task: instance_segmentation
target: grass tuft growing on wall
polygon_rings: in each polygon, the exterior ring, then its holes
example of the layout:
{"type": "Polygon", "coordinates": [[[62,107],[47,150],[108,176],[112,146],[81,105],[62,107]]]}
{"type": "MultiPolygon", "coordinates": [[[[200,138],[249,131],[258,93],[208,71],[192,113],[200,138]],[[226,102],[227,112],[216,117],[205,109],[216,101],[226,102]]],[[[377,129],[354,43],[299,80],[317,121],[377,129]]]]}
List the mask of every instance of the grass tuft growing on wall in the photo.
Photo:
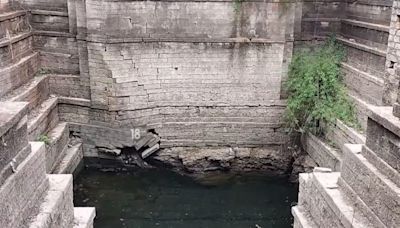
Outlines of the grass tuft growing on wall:
{"type": "Polygon", "coordinates": [[[287,107],[285,117],[289,132],[297,132],[304,133],[309,132],[318,135],[323,135],[323,130],[322,126],[334,124],[336,119],[340,119],[346,124],[353,127],[357,127],[358,125],[353,103],[350,101],[342,81],[342,76],[340,68],[340,63],[345,59],[345,52],[342,46],[338,44],[335,38],[331,38],[322,45],[312,50],[303,50],[295,54],[289,68],[288,79],[286,86],[289,94],[287,107]]]}

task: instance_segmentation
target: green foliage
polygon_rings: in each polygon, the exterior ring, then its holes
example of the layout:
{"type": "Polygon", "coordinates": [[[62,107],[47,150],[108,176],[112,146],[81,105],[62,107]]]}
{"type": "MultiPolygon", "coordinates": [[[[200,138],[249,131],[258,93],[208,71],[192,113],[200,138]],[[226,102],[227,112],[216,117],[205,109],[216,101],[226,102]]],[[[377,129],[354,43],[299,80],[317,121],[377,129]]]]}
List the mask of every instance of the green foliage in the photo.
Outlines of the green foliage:
{"type": "Polygon", "coordinates": [[[38,141],[43,142],[47,145],[51,144],[50,143],[50,138],[46,135],[41,135],[38,137],[38,141]]]}
{"type": "Polygon", "coordinates": [[[345,54],[343,47],[337,43],[335,39],[331,38],[322,45],[311,51],[301,51],[295,54],[291,63],[288,76],[287,89],[289,94],[286,112],[286,120],[289,131],[297,131],[303,133],[310,132],[320,136],[323,132],[322,126],[326,125],[334,124],[337,118],[341,120],[348,125],[354,127],[358,125],[353,105],[350,101],[345,90],[340,69],[340,63],[344,60],[345,54]]]}
{"type": "Polygon", "coordinates": [[[241,8],[242,2],[244,2],[244,0],[234,0],[234,10],[237,14],[239,12],[241,8]]]}
{"type": "Polygon", "coordinates": [[[37,73],[37,74],[41,75],[46,74],[48,74],[52,72],[48,69],[40,68],[37,73]]]}

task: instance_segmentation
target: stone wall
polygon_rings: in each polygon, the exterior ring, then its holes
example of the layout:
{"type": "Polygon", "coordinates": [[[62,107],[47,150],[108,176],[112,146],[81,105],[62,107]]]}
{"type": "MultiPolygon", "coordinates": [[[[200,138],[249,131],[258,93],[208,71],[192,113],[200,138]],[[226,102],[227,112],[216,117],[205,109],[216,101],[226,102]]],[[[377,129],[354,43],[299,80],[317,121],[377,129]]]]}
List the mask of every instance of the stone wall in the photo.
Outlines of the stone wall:
{"type": "Polygon", "coordinates": [[[19,1],[23,7],[30,9],[30,20],[33,30],[33,47],[38,50],[42,71],[52,73],[49,78],[50,92],[68,99],[60,99],[60,118],[65,121],[73,122],[79,126],[74,133],[85,139],[86,156],[100,156],[95,150],[111,151],[134,145],[133,141],[126,143],[126,139],[112,138],[110,132],[121,131],[128,136],[131,130],[139,127],[144,134],[150,133],[160,137],[160,148],[183,147],[260,147],[281,151],[289,139],[281,126],[286,94],[283,87],[295,40],[297,47],[315,40],[322,40],[330,34],[336,34],[348,50],[348,60],[342,68],[346,74],[345,81],[354,100],[362,123],[366,125],[366,104],[382,105],[383,87],[385,77],[386,47],[390,14],[390,1],[365,1],[349,2],[341,0],[293,1],[278,2],[252,0],[235,5],[234,1],[135,1],[89,0],[83,1],[63,0],[51,1],[47,0],[33,1],[19,1]],[[98,142],[109,138],[114,139],[105,146],[98,142]]]}
{"type": "MultiPolygon", "coordinates": [[[[63,120],[77,123],[74,133],[86,139],[85,152],[87,156],[99,156],[96,151],[99,147],[114,150],[124,146],[132,146],[133,142],[127,143],[125,137],[113,138],[110,132],[122,131],[129,137],[132,128],[140,127],[144,133],[150,131],[160,136],[160,148],[176,147],[264,147],[268,150],[281,151],[288,138],[281,126],[285,103],[281,89],[290,59],[293,45],[294,3],[250,1],[241,4],[236,11],[233,1],[124,1],[89,0],[75,3],[75,12],[69,11],[69,22],[76,21],[77,42],[71,40],[72,51],[79,54],[79,65],[80,75],[65,77],[53,76],[50,80],[54,93],[62,96],[89,99],[78,105],[71,99],[60,105],[60,113],[63,120]],[[111,138],[112,143],[100,144],[111,138]]],[[[61,41],[53,38],[51,43],[38,36],[35,43],[44,53],[46,48],[56,50],[61,41]]],[[[54,58],[42,59],[42,65],[56,66],[54,58]]]]}

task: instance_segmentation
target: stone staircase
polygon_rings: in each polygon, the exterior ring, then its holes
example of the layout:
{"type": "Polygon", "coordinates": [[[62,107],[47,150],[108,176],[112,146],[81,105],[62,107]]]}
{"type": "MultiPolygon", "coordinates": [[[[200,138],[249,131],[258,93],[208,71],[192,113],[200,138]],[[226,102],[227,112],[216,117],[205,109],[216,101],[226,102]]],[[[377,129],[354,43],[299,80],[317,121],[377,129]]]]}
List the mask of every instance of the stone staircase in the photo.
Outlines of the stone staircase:
{"type": "Polygon", "coordinates": [[[400,178],[399,169],[400,165],[398,152],[400,147],[400,119],[392,115],[393,107],[371,107],[369,115],[366,137],[366,142],[362,144],[346,144],[343,148],[343,154],[341,168],[341,172],[333,172],[329,169],[323,168],[315,168],[313,173],[300,175],[300,183],[299,204],[291,209],[295,219],[294,227],[397,227],[400,222],[400,178]]]}
{"type": "Polygon", "coordinates": [[[359,129],[352,128],[339,121],[332,128],[327,129],[327,133],[324,139],[309,135],[303,137],[303,146],[316,163],[322,167],[328,167],[335,171],[340,171],[340,166],[343,159],[343,150],[344,144],[348,143],[365,144],[365,131],[367,127],[368,110],[372,107],[385,105],[385,76],[387,61],[386,61],[390,23],[391,7],[390,2],[372,2],[359,1],[361,2],[346,3],[345,17],[341,19],[340,31],[338,31],[338,40],[345,47],[347,58],[342,64],[343,79],[350,97],[354,104],[360,127],[359,129]],[[368,16],[360,9],[370,9],[375,14],[368,16]]]}
{"type": "Polygon", "coordinates": [[[393,107],[382,107],[386,102],[393,102],[393,95],[386,92],[388,73],[395,72],[397,64],[389,54],[393,40],[388,43],[389,31],[393,30],[392,26],[397,26],[395,12],[391,18],[391,1],[359,1],[347,5],[346,18],[342,19],[341,34],[340,40],[346,48],[348,56],[342,67],[344,74],[344,80],[350,95],[355,103],[362,130],[358,132],[339,122],[326,136],[327,142],[316,137],[308,136],[303,142],[310,154],[319,159],[319,165],[328,168],[315,168],[313,173],[301,174],[299,179],[300,183],[299,204],[291,209],[295,219],[293,227],[397,227],[400,222],[399,210],[400,198],[399,157],[398,153],[400,146],[400,118],[393,116],[393,107]],[[370,9],[371,14],[363,13],[366,9],[370,9]]]}
{"type": "Polygon", "coordinates": [[[58,98],[50,93],[50,76],[44,74],[40,68],[40,54],[34,46],[34,39],[32,28],[27,21],[29,13],[24,10],[13,10],[11,5],[7,3],[7,10],[3,6],[0,15],[0,84],[0,132],[1,142],[0,151],[0,191],[1,201],[6,207],[0,211],[0,227],[92,227],[95,213],[94,208],[73,208],[72,174],[81,162],[83,156],[81,143],[70,138],[69,123],[60,121],[58,114],[58,98]]]}
{"type": "Polygon", "coordinates": [[[0,213],[1,218],[0,223],[0,227],[92,227],[92,223],[94,215],[94,208],[78,209],[74,210],[73,204],[72,175],[68,174],[46,174],[46,163],[47,157],[46,145],[42,142],[28,142],[28,132],[27,115],[29,111],[29,106],[27,102],[1,102],[0,116],[1,148],[1,167],[0,178],[1,180],[0,191],[1,202],[6,206],[0,213]]]}

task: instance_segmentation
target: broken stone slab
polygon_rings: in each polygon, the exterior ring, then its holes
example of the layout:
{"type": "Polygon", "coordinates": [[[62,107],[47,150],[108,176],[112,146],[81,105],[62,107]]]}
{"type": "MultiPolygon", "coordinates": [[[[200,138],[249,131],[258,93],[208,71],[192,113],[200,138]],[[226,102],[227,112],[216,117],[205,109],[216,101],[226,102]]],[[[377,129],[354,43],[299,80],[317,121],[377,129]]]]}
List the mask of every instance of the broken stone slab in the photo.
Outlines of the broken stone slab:
{"type": "Polygon", "coordinates": [[[141,156],[144,160],[145,159],[150,156],[156,152],[160,149],[160,145],[159,144],[155,144],[155,145],[149,148],[142,152],[141,156]]]}

